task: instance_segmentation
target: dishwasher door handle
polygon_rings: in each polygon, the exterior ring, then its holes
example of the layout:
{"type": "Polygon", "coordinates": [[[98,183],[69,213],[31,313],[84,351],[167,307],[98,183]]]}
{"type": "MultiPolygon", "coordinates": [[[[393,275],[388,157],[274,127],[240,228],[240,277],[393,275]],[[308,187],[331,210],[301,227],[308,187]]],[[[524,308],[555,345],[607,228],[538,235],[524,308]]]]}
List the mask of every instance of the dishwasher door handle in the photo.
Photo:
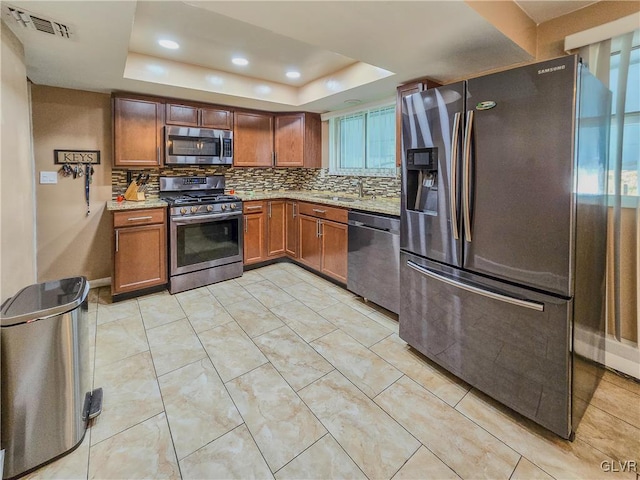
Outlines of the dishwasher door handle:
{"type": "Polygon", "coordinates": [[[349,220],[348,225],[353,227],[362,228],[378,232],[384,233],[388,233],[392,235],[398,235],[400,234],[399,230],[387,229],[380,228],[374,227],[369,226],[361,222],[357,221],[349,220]]]}

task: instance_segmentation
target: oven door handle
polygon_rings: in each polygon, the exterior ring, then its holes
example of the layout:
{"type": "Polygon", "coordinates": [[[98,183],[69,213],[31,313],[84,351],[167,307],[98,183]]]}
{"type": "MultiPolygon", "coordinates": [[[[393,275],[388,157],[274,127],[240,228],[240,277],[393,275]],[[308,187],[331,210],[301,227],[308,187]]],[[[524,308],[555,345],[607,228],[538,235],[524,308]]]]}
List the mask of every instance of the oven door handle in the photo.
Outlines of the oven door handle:
{"type": "Polygon", "coordinates": [[[238,211],[240,212],[228,214],[222,214],[202,215],[190,217],[182,218],[171,218],[171,222],[177,225],[184,225],[196,223],[201,223],[208,220],[224,220],[232,218],[241,217],[243,212],[238,211]]]}

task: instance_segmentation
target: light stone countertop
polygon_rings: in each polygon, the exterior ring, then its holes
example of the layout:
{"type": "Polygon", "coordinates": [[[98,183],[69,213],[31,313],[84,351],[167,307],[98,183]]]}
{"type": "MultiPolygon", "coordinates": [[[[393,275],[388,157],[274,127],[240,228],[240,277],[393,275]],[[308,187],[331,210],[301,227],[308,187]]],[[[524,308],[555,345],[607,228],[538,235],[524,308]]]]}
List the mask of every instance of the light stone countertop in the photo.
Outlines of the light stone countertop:
{"type": "Polygon", "coordinates": [[[123,200],[122,202],[118,202],[113,200],[106,202],[107,211],[135,210],[137,209],[154,208],[164,208],[168,206],[166,202],[157,198],[149,198],[143,201],[131,201],[123,200]]]}
{"type": "Polygon", "coordinates": [[[361,198],[355,195],[324,191],[325,192],[313,191],[276,191],[252,192],[236,191],[235,194],[241,197],[243,201],[277,199],[288,199],[312,202],[355,210],[385,214],[395,216],[400,216],[400,198],[387,198],[383,197],[375,198],[368,196],[361,198]]]}
{"type": "MultiPolygon", "coordinates": [[[[398,216],[400,215],[400,200],[396,198],[374,198],[367,196],[360,198],[354,195],[333,192],[301,191],[260,191],[254,192],[236,191],[235,194],[239,196],[243,201],[277,199],[287,199],[305,201],[362,211],[398,216]]],[[[107,210],[112,211],[130,210],[150,208],[162,208],[167,207],[167,203],[157,198],[153,198],[138,202],[124,200],[123,202],[110,201],[106,202],[107,210]]]]}

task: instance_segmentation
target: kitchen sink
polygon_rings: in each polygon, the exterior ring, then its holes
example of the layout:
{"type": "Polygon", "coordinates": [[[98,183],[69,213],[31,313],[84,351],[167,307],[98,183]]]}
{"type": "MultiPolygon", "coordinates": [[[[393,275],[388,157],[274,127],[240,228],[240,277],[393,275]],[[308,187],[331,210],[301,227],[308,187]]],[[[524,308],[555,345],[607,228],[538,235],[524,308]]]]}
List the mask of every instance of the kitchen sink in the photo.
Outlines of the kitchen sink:
{"type": "Polygon", "coordinates": [[[316,194],[315,197],[321,198],[329,200],[344,202],[354,202],[364,200],[367,198],[345,197],[337,195],[325,194],[316,194]]]}
{"type": "Polygon", "coordinates": [[[343,202],[354,202],[360,199],[349,197],[345,197],[333,196],[328,198],[332,199],[331,200],[343,202]]]}

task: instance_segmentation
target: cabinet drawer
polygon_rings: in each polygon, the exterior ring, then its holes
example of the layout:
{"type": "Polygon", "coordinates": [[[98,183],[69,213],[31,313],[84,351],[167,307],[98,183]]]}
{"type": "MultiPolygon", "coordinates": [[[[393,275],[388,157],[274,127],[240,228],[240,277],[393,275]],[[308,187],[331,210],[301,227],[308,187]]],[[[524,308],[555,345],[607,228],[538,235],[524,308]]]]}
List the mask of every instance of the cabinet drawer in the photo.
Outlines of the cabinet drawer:
{"type": "Polygon", "coordinates": [[[246,214],[256,213],[260,213],[264,211],[264,202],[262,201],[246,201],[244,202],[243,203],[243,213],[246,214]]]}
{"type": "Polygon", "coordinates": [[[143,225],[152,224],[164,223],[166,218],[166,209],[162,208],[155,208],[153,209],[145,209],[114,212],[114,227],[122,227],[143,225]]]}
{"type": "Polygon", "coordinates": [[[299,213],[307,215],[330,220],[346,224],[348,219],[348,210],[340,208],[319,204],[303,202],[299,202],[299,213]]]}

